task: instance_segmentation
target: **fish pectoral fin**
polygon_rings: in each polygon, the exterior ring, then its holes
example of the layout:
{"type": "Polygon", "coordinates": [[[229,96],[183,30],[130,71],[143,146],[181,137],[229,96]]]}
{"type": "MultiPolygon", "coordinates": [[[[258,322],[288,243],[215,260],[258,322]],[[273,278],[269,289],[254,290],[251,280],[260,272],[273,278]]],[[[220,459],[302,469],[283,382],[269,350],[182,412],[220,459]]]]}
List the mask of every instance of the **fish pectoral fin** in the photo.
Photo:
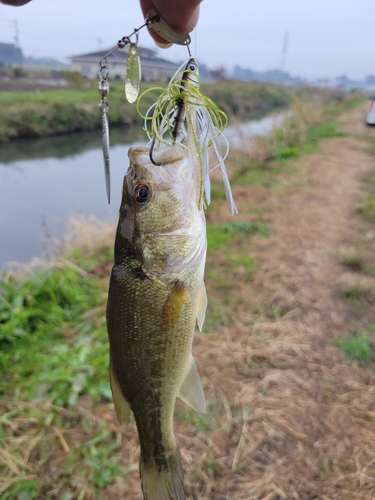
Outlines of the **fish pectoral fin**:
{"type": "Polygon", "coordinates": [[[129,423],[131,410],[129,402],[125,398],[121,390],[113,365],[112,361],[110,361],[110,384],[113,397],[113,400],[117,417],[120,423],[125,426],[129,423]]]}
{"type": "Polygon", "coordinates": [[[206,405],[204,393],[201,380],[196,366],[195,359],[191,355],[191,362],[189,370],[183,382],[179,392],[178,396],[195,410],[200,413],[206,413],[206,405]]]}
{"type": "Polygon", "coordinates": [[[178,323],[185,301],[186,297],[187,289],[185,285],[182,281],[177,280],[164,306],[162,313],[162,328],[170,331],[178,323]]]}
{"type": "Polygon", "coordinates": [[[197,322],[199,330],[201,331],[204,323],[207,306],[207,295],[205,285],[203,281],[201,287],[199,291],[198,303],[197,318],[197,322]]]}

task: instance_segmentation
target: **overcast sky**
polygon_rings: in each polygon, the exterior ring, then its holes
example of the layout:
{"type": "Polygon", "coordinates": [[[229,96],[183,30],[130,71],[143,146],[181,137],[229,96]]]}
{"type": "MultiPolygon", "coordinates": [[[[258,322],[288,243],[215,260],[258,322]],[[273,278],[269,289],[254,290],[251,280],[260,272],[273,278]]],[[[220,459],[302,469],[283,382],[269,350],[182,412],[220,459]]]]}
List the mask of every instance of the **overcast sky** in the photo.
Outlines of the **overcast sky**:
{"type": "MultiPolygon", "coordinates": [[[[362,78],[369,74],[375,74],[375,0],[205,0],[201,3],[201,12],[198,28],[193,32],[192,52],[198,57],[198,62],[207,64],[211,69],[222,65],[229,69],[236,65],[259,71],[281,67],[283,41],[286,31],[289,34],[284,69],[293,75],[313,79],[321,77],[333,77],[345,74],[353,78],[362,78]]],[[[34,0],[25,6],[16,8],[0,4],[0,42],[14,43],[16,19],[18,24],[20,45],[25,56],[53,57],[66,62],[66,57],[112,47],[121,38],[143,23],[143,17],[137,0],[34,0]]],[[[177,62],[185,59],[187,55],[186,48],[175,46],[167,50],[157,49],[145,30],[140,31],[140,45],[156,49],[159,56],[177,62]]]]}

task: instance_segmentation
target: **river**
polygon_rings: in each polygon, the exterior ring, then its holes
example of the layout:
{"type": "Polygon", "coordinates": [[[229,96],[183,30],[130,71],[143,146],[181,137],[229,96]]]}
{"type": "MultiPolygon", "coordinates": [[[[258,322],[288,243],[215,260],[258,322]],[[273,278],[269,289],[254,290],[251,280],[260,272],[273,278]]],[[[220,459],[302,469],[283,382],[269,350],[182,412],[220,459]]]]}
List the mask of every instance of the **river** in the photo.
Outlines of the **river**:
{"type": "MultiPolygon", "coordinates": [[[[103,220],[113,221],[117,219],[121,196],[122,180],[128,161],[127,152],[129,147],[144,142],[144,134],[137,136],[134,130],[113,129],[110,134],[111,146],[110,150],[111,170],[111,204],[108,205],[106,197],[100,131],[40,139],[26,140],[18,140],[6,145],[0,146],[0,268],[7,267],[10,262],[28,262],[35,256],[40,257],[47,254],[48,249],[46,243],[49,239],[62,238],[65,221],[71,216],[93,215],[103,220]]],[[[241,147],[241,141],[248,140],[253,135],[266,135],[276,122],[282,119],[285,113],[250,122],[225,130],[232,147],[241,147]]]]}

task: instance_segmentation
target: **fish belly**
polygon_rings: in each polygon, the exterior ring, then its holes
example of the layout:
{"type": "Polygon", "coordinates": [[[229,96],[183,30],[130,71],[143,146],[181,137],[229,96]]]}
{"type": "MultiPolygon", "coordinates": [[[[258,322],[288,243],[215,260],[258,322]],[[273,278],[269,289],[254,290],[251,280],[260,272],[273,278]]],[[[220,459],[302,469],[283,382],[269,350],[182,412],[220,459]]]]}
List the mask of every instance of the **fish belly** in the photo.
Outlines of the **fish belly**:
{"type": "MultiPolygon", "coordinates": [[[[191,354],[191,345],[196,323],[197,303],[200,278],[191,271],[171,282],[167,282],[145,273],[140,262],[133,258],[128,258],[113,267],[110,283],[107,311],[107,321],[110,345],[111,364],[122,393],[134,414],[141,444],[143,460],[158,463],[163,467],[163,456],[174,450],[176,446],[173,434],[173,415],[175,400],[187,371],[191,354]]],[[[194,273],[203,274],[202,270],[198,269],[194,273]]]]}

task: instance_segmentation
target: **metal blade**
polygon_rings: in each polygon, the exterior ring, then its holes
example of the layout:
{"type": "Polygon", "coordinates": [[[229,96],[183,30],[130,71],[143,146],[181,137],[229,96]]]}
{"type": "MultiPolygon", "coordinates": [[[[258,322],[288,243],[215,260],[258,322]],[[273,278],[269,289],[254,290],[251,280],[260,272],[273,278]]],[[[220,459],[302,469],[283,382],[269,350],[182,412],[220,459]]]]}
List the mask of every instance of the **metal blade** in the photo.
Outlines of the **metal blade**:
{"type": "Polygon", "coordinates": [[[105,111],[102,115],[102,142],[103,156],[105,172],[105,179],[107,198],[109,205],[110,203],[110,171],[109,148],[109,129],[107,117],[105,111]]]}

